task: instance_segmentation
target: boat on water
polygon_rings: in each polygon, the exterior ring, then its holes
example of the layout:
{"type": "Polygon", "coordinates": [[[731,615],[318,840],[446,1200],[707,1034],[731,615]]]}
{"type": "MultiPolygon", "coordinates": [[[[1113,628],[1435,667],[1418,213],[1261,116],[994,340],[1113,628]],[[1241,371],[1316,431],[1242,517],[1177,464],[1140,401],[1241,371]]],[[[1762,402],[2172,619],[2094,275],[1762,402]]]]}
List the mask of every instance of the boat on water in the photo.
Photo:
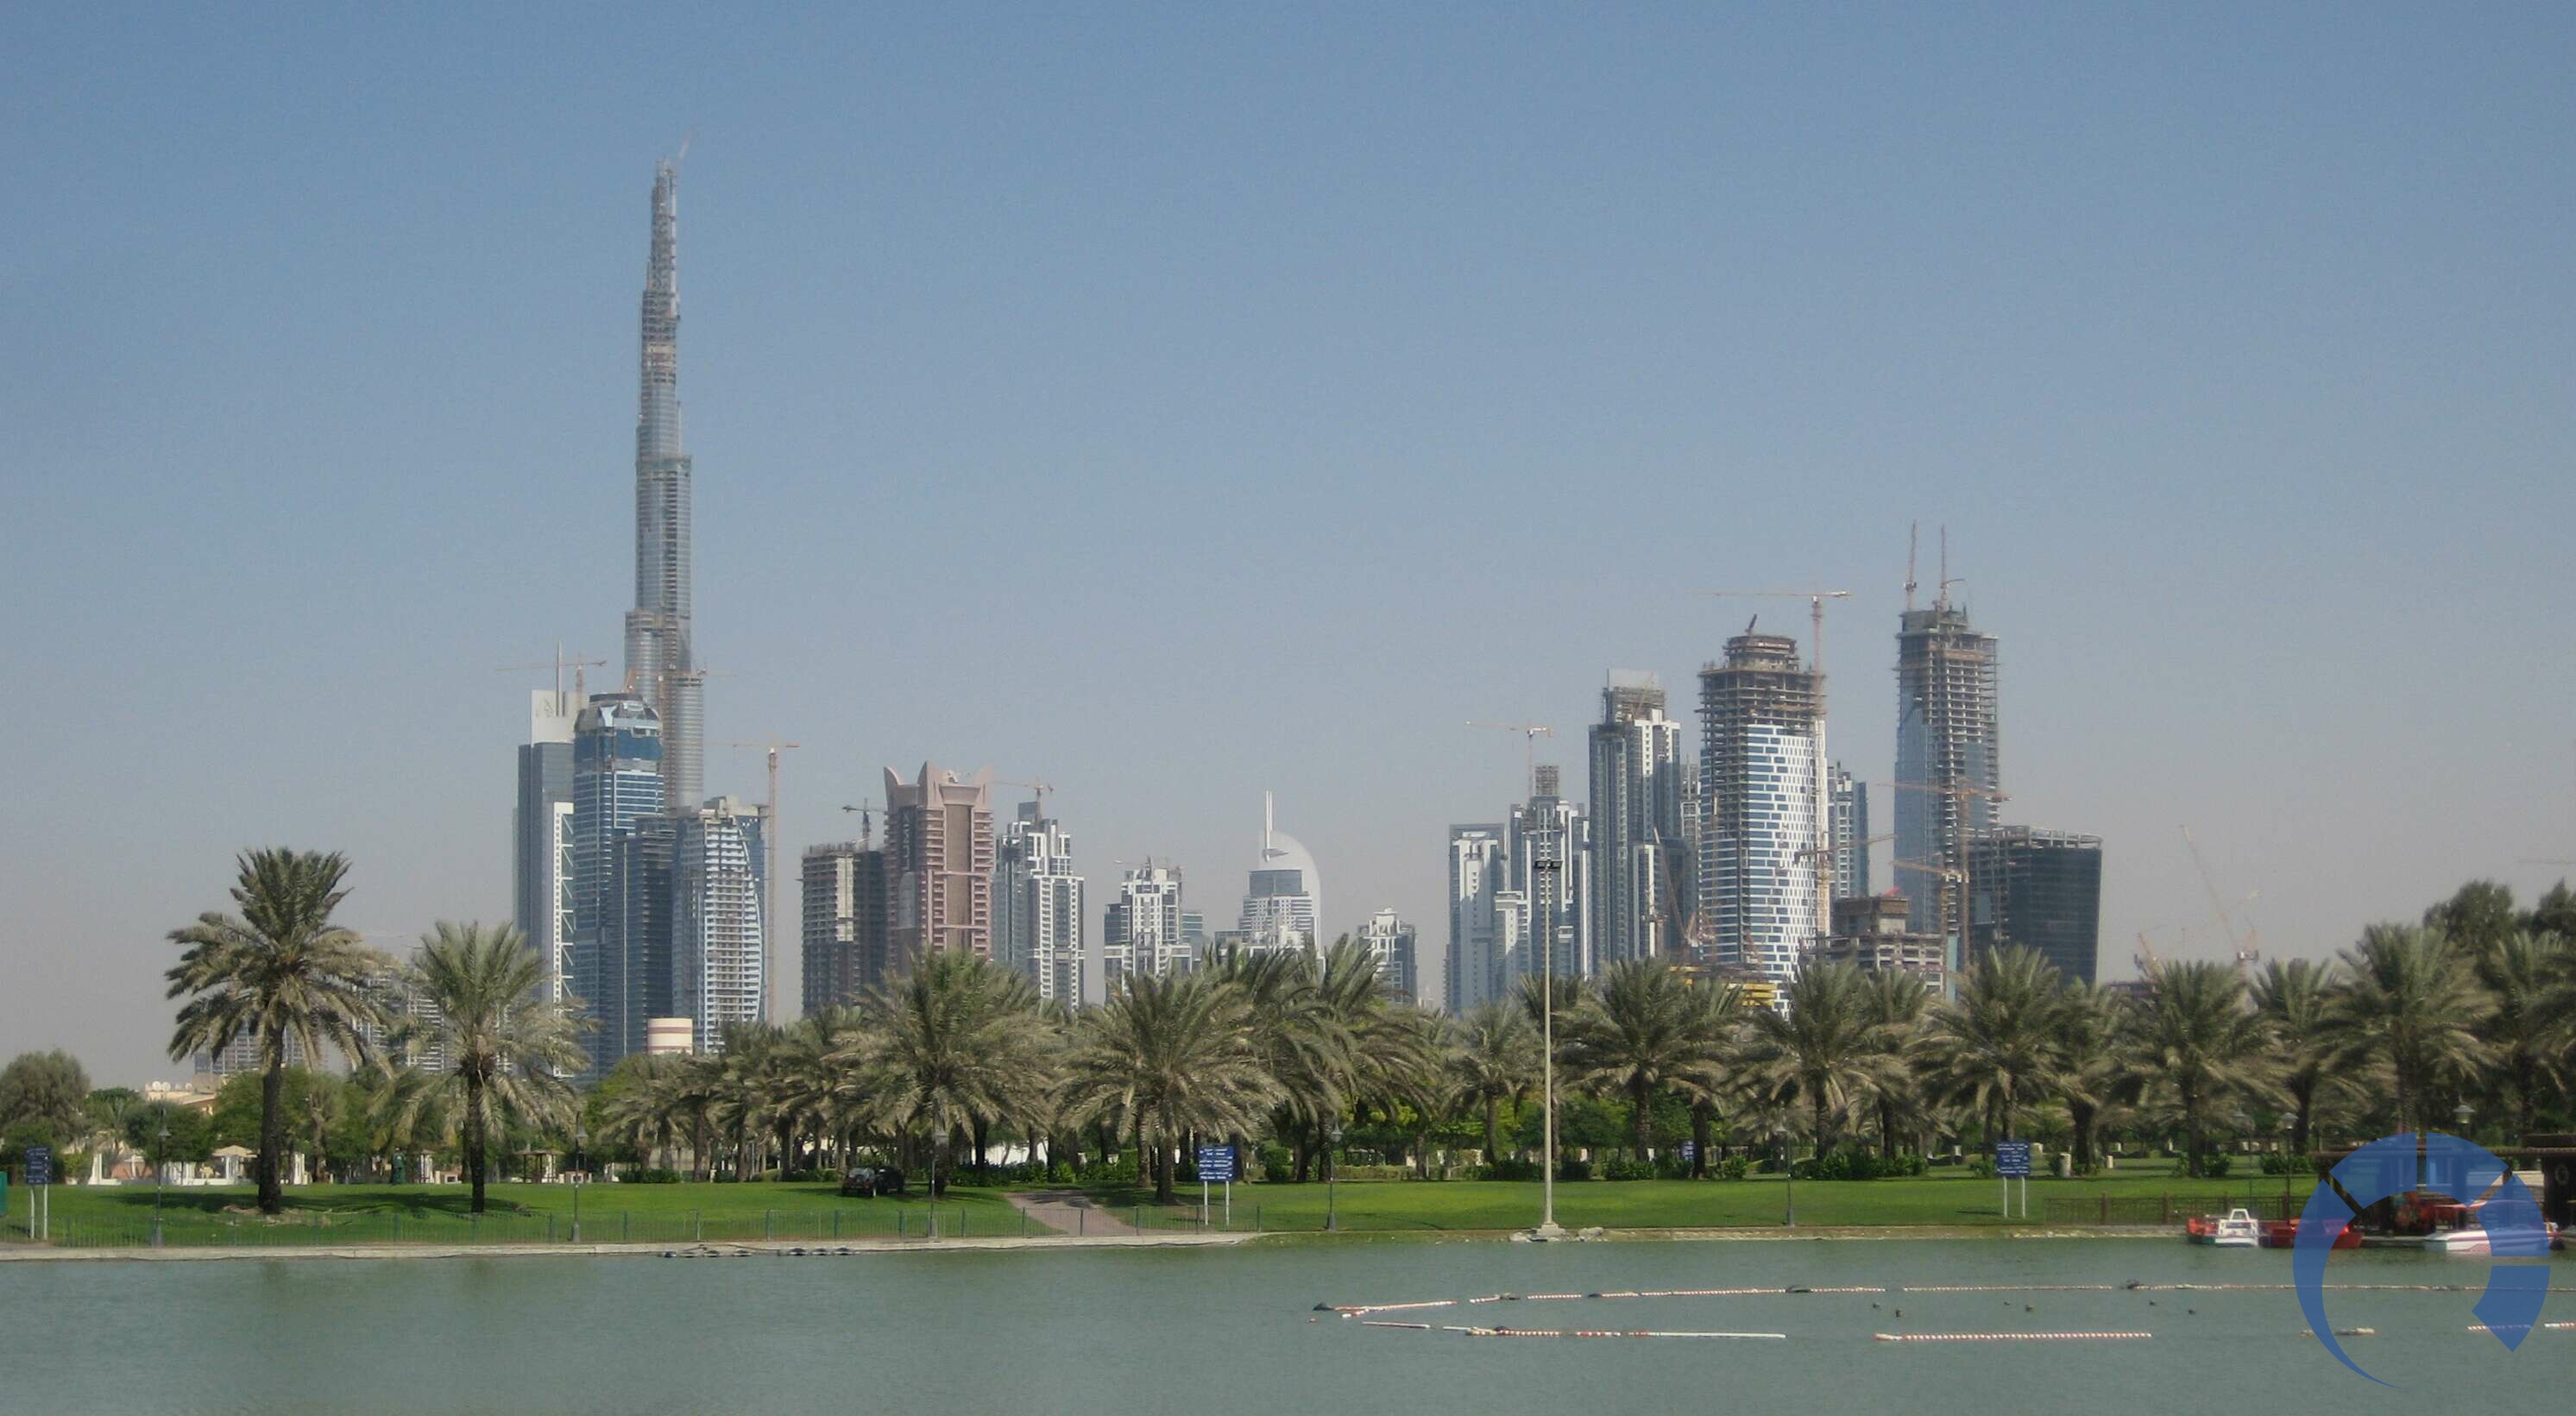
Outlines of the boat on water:
{"type": "Polygon", "coordinates": [[[2254,1248],[2261,1244],[2262,1227],[2244,1207],[2230,1209],[2226,1217],[2196,1216],[2186,1221],[2186,1238],[2191,1242],[2223,1247],[2254,1248]]]}
{"type": "MultiPolygon", "coordinates": [[[[2438,1225],[2421,1241],[2428,1252],[2462,1256],[2492,1256],[2492,1243],[2479,1215],[2483,1204],[2433,1206],[2438,1225]]],[[[2564,1242],[2557,1224],[2549,1221],[2546,1225],[2549,1250],[2562,1250],[2564,1242]]]]}
{"type": "MultiPolygon", "coordinates": [[[[2292,1219],[2261,1221],[2260,1243],[2263,1248],[2284,1249],[2295,1247],[2300,1220],[2292,1219]]],[[[2346,1223],[2338,1226],[2332,1245],[2333,1249],[2357,1249],[2362,1247],[2362,1234],[2359,1227],[2346,1223]]]]}

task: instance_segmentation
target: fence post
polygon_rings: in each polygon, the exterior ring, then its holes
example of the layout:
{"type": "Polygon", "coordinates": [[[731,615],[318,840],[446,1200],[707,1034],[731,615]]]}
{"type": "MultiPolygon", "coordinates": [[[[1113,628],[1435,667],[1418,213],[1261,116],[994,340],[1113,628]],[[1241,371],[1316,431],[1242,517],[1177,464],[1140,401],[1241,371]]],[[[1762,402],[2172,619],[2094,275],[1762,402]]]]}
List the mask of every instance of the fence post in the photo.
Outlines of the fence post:
{"type": "Polygon", "coordinates": [[[398,1209],[393,1215],[393,1239],[394,1243],[400,1243],[402,1239],[401,1229],[402,1223],[402,1214],[398,1209]]]}
{"type": "Polygon", "coordinates": [[[2169,1225],[2171,1221],[2171,1202],[2169,1192],[2162,1192],[2160,1196],[2160,1225],[2169,1225]]]}
{"type": "Polygon", "coordinates": [[[631,1236],[631,1217],[629,1212],[621,1211],[621,1242],[627,1241],[631,1236]]]}
{"type": "Polygon", "coordinates": [[[766,1241],[774,1238],[774,1210],[764,1209],[764,1240],[766,1241]]]}
{"type": "Polygon", "coordinates": [[[479,1215],[469,1213],[469,1244],[475,1242],[479,1236],[479,1215]]]}
{"type": "Polygon", "coordinates": [[[551,1245],[555,1240],[555,1218],[551,1212],[547,1216],[547,1242],[551,1245]]]}
{"type": "Polygon", "coordinates": [[[1263,1232],[1262,1217],[1262,1206],[1257,1203],[1254,1207],[1255,1231],[1257,1236],[1263,1232]]]}
{"type": "Polygon", "coordinates": [[[702,1209],[693,1211],[693,1221],[696,1241],[703,1243],[703,1213],[702,1209]]]}
{"type": "Polygon", "coordinates": [[[1077,1237],[1087,1237],[1087,1220],[1088,1206],[1082,1206],[1076,1208],[1077,1218],[1077,1237]]]}
{"type": "Polygon", "coordinates": [[[1144,1228],[1144,1206],[1140,1203],[1135,1208],[1135,1228],[1141,1233],[1144,1228]]]}
{"type": "Polygon", "coordinates": [[[837,1240],[840,1236],[840,1224],[841,1212],[837,1209],[832,1211],[831,1228],[831,1237],[837,1240]]]}
{"type": "Polygon", "coordinates": [[[1023,1232],[1022,1237],[1025,1239],[1030,1237],[1030,1218],[1027,1210],[1022,1210],[1023,1232]]]}

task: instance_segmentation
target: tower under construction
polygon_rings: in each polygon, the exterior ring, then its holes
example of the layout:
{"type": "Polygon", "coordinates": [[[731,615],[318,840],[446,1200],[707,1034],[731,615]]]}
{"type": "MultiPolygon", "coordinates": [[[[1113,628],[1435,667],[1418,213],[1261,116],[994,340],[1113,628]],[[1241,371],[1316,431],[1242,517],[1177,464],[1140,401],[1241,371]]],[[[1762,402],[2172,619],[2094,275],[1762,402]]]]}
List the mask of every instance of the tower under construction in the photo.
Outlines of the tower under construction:
{"type": "Polygon", "coordinates": [[[681,407],[677,390],[676,166],[658,162],[652,194],[650,250],[641,307],[641,368],[636,444],[636,594],[624,624],[627,685],[652,707],[662,729],[662,769],[668,810],[697,806],[701,798],[703,674],[695,667],[692,640],[692,466],[683,448],[681,407]]]}
{"type": "Polygon", "coordinates": [[[1898,884],[1909,900],[1908,931],[1954,938],[1965,950],[1971,856],[1977,836],[1993,829],[2000,792],[1996,639],[1972,629],[1966,609],[1949,602],[1945,587],[1930,609],[1906,608],[1900,622],[1898,674],[1900,692],[1894,801],[1898,884]]]}
{"type": "Polygon", "coordinates": [[[1795,639],[1749,632],[1727,640],[1723,662],[1706,665],[1701,674],[1703,824],[1699,897],[1718,963],[1758,970],[1777,985],[1794,977],[1827,929],[1824,896],[1831,882],[1830,846],[1825,828],[1824,686],[1821,673],[1801,664],[1795,639]]]}

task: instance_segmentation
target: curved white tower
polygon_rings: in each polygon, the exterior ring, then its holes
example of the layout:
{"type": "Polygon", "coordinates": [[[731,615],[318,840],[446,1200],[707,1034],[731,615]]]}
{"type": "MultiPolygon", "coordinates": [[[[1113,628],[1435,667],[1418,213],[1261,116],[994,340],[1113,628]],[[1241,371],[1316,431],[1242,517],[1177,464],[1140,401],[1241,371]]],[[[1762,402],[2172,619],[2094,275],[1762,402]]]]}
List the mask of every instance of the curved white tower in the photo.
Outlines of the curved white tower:
{"type": "Polygon", "coordinates": [[[1238,926],[1255,952],[1299,947],[1319,954],[1326,942],[1321,935],[1321,879],[1310,851],[1288,834],[1276,829],[1273,795],[1265,790],[1262,847],[1252,868],[1238,926]]]}

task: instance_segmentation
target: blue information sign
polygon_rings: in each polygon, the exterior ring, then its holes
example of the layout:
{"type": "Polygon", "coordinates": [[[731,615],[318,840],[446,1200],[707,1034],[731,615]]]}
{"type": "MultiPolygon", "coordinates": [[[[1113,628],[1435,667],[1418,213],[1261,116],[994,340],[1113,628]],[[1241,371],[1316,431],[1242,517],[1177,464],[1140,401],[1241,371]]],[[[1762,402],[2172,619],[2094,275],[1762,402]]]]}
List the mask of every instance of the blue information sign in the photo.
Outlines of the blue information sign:
{"type": "Polygon", "coordinates": [[[1197,1149],[1197,1173],[1202,1182],[1230,1182],[1236,1178],[1236,1152],[1232,1146],[1203,1146],[1197,1149]]]}
{"type": "Polygon", "coordinates": [[[49,1147],[31,1144],[24,1149],[24,1157],[27,1185],[38,1186],[51,1184],[53,1155],[49,1147]]]}
{"type": "Polygon", "coordinates": [[[1996,1173],[2003,1178],[2027,1178],[2031,1173],[2031,1142],[2024,1140],[2009,1140],[1996,1143],[1995,1156],[1996,1173]]]}

